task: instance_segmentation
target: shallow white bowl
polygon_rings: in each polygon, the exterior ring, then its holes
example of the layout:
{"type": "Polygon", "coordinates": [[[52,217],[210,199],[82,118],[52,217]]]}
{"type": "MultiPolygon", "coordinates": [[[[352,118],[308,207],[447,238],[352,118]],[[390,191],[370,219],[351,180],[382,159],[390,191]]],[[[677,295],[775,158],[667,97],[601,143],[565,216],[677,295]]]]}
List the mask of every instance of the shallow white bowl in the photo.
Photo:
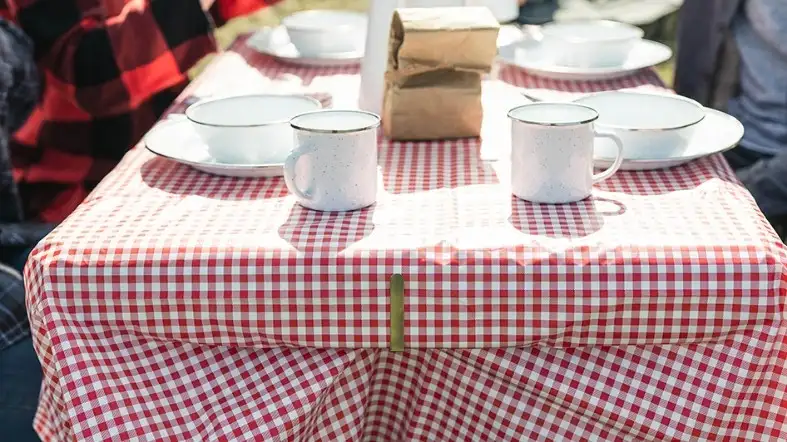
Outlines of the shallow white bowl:
{"type": "Polygon", "coordinates": [[[199,135],[207,145],[210,156],[219,162],[230,164],[254,164],[283,163],[293,147],[293,132],[288,121],[296,115],[322,108],[319,100],[299,95],[245,95],[220,98],[199,102],[190,106],[185,113],[199,135]]]}
{"type": "MultiPolygon", "coordinates": [[[[599,112],[599,118],[596,122],[596,128],[602,131],[613,133],[622,139],[624,147],[624,159],[635,160],[654,158],[664,158],[679,154],[685,149],[697,126],[706,117],[705,109],[698,103],[687,98],[675,95],[620,91],[609,91],[588,95],[574,101],[593,108],[599,112]]],[[[603,138],[596,141],[596,157],[615,157],[616,147],[603,138]]]]}
{"type": "Polygon", "coordinates": [[[623,23],[605,20],[553,22],[542,26],[540,30],[545,51],[553,58],[554,62],[562,66],[590,68],[618,66],[623,64],[632,50],[644,35],[644,31],[636,26],[623,23]]]}
{"type": "Polygon", "coordinates": [[[298,12],[284,18],[281,23],[287,30],[290,41],[302,56],[313,57],[327,54],[348,53],[362,50],[365,40],[367,18],[365,14],[348,11],[324,10],[310,10],[298,12]]]}

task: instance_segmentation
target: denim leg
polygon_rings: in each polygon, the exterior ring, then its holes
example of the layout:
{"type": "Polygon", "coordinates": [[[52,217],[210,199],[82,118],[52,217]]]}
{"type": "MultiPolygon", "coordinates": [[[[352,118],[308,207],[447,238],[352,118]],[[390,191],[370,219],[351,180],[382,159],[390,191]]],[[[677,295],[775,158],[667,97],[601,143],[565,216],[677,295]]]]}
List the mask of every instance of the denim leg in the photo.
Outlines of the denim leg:
{"type": "Polygon", "coordinates": [[[532,25],[539,25],[544,24],[553,20],[555,14],[559,8],[558,0],[528,0],[520,9],[520,14],[517,21],[519,24],[532,25]]]}
{"type": "Polygon", "coordinates": [[[724,156],[732,168],[732,169],[736,171],[747,168],[762,160],[771,158],[771,155],[762,154],[745,148],[741,146],[739,146],[723,153],[724,156]]]}
{"type": "Polygon", "coordinates": [[[738,176],[754,197],[763,213],[771,220],[782,219],[787,215],[787,150],[786,152],[767,159],[760,160],[748,168],[737,171],[738,176]]]}
{"type": "Polygon", "coordinates": [[[0,439],[17,442],[31,442],[39,440],[32,427],[33,420],[38,402],[42,378],[42,372],[39,361],[33,347],[32,339],[28,338],[0,352],[0,439]]]}
{"type": "MultiPolygon", "coordinates": [[[[0,349],[0,441],[24,442],[40,441],[32,427],[34,416],[37,408],[42,380],[42,370],[33,346],[32,339],[28,337],[6,348],[0,349]]],[[[0,246],[0,262],[21,272],[24,265],[35,243],[48,232],[49,228],[40,228],[35,231],[41,236],[27,235],[30,244],[26,244],[10,246],[6,245],[0,246]]]]}
{"type": "Polygon", "coordinates": [[[23,274],[23,269],[28,257],[35,246],[0,246],[0,261],[23,274]]]}

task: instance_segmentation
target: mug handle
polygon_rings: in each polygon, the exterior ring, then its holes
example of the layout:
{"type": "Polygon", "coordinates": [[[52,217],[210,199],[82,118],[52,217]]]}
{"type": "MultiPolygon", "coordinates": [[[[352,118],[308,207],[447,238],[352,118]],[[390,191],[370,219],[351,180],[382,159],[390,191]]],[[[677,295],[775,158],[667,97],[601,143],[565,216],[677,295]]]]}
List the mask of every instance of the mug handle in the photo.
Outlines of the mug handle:
{"type": "Polygon", "coordinates": [[[299,145],[291,151],[291,152],[285,160],[283,173],[286,186],[290,191],[298,197],[304,200],[311,200],[313,191],[312,189],[303,190],[299,189],[296,183],[296,167],[300,159],[314,152],[314,148],[307,145],[299,145]]]}
{"type": "Polygon", "coordinates": [[[596,184],[609,178],[618,171],[622,164],[623,158],[623,143],[619,137],[611,133],[606,133],[597,131],[593,131],[596,138],[606,138],[612,140],[615,144],[617,148],[617,154],[613,163],[608,169],[592,176],[593,184],[596,184]]]}

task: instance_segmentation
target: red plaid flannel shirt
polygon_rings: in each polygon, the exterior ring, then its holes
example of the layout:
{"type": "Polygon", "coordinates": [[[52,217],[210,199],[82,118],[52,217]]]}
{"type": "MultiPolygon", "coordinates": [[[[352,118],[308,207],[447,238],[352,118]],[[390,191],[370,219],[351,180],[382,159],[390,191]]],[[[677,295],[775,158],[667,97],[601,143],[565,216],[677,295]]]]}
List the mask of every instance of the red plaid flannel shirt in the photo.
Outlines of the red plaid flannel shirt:
{"type": "Polygon", "coordinates": [[[208,15],[203,11],[199,0],[0,0],[0,14],[17,23],[33,40],[38,64],[44,87],[39,103],[24,126],[16,133],[10,147],[14,173],[28,219],[58,223],[73,210],[156,121],[187,84],[187,71],[204,56],[217,49],[212,33],[214,26],[234,17],[252,12],[278,0],[217,0],[208,15]]]}

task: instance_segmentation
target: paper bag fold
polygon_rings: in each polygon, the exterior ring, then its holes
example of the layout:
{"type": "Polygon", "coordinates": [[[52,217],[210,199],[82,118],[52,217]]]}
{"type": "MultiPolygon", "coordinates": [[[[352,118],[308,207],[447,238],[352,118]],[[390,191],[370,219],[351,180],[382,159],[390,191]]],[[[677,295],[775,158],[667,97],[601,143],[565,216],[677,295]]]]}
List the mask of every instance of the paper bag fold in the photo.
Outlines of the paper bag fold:
{"type": "Polygon", "coordinates": [[[487,7],[475,8],[447,8],[397,9],[391,22],[387,70],[385,74],[385,90],[382,116],[385,135],[394,140],[420,140],[474,137],[480,134],[483,115],[481,100],[481,75],[490,71],[497,52],[496,42],[499,25],[487,7]]]}
{"type": "Polygon", "coordinates": [[[484,73],[489,72],[497,52],[496,46],[499,24],[487,7],[449,7],[447,8],[412,8],[396,9],[392,19],[389,42],[388,72],[400,76],[407,76],[429,71],[450,68],[456,70],[484,73]]]}

